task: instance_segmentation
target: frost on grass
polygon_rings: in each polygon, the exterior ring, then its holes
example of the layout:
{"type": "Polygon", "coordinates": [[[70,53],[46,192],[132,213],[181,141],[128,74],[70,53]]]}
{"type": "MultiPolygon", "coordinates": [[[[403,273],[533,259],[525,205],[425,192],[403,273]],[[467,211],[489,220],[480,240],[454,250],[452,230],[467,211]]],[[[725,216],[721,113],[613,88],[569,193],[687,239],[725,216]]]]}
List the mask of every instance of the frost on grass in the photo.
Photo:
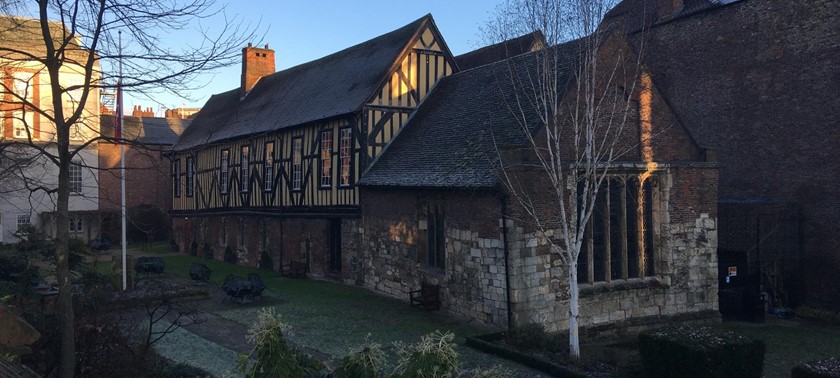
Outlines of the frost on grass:
{"type": "MultiPolygon", "coordinates": [[[[234,351],[207,340],[184,329],[179,328],[154,344],[155,350],[161,355],[175,362],[183,363],[203,369],[215,377],[226,377],[235,376],[231,372],[235,371],[235,362],[238,354],[234,351]]],[[[169,324],[157,324],[156,327],[164,328],[169,324]]]]}

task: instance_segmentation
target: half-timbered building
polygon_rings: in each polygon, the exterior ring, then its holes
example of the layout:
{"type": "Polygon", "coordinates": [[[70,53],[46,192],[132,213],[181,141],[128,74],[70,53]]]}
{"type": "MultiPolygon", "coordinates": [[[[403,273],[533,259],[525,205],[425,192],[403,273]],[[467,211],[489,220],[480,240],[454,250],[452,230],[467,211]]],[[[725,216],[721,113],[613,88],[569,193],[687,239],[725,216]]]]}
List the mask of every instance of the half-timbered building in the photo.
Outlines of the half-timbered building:
{"type": "MultiPolygon", "coordinates": [[[[536,227],[500,178],[499,161],[515,168],[510,173],[527,182],[528,196],[545,208],[552,208],[545,172],[529,168],[528,133],[537,138],[545,131],[536,120],[524,130],[510,110],[512,101],[525,89],[504,78],[512,72],[528,76],[539,55],[549,51],[563,59],[557,74],[572,89],[575,76],[570,66],[580,53],[581,41],[546,47],[539,32],[460,56],[469,69],[460,70],[429,15],[399,29],[315,61],[274,73],[273,50],[250,46],[243,49],[242,86],[211,97],[176,144],[172,163],[174,236],[183,250],[220,259],[224,250],[241,262],[256,265],[269,256],[276,270],[293,261],[304,265],[311,276],[332,278],[405,299],[424,284],[438,286],[443,311],[499,326],[541,322],[554,331],[565,328],[568,318],[567,268],[546,242],[557,230],[536,227]]],[[[634,72],[613,90],[631,103],[627,125],[620,137],[620,156],[599,197],[579,264],[582,324],[587,327],[621,324],[634,326],[676,318],[707,319],[717,316],[716,216],[717,168],[709,153],[689,136],[659,90],[654,77],[644,67],[620,66],[617,72],[634,72]]],[[[635,51],[623,33],[613,31],[600,48],[599,58],[619,56],[636,63],[635,51]]],[[[562,101],[574,98],[571,90],[562,101]]]]}
{"type": "Polygon", "coordinates": [[[306,263],[309,274],[319,276],[341,272],[342,219],[359,217],[360,192],[357,183],[360,174],[397,133],[439,80],[457,71],[457,66],[431,16],[427,15],[401,28],[325,57],[274,73],[274,52],[267,45],[262,48],[250,46],[243,49],[242,81],[240,87],[211,97],[175,145],[172,166],[173,188],[173,232],[182,249],[219,256],[226,248],[236,251],[238,260],[254,264],[265,253],[277,266],[294,261],[306,263]]]}

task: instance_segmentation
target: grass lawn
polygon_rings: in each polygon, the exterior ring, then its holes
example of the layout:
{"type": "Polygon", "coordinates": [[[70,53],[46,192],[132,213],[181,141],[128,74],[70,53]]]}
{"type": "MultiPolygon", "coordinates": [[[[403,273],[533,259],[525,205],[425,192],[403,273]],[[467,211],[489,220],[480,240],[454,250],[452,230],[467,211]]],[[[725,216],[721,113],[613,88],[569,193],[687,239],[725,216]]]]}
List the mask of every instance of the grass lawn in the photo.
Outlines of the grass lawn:
{"type": "MultiPolygon", "coordinates": [[[[440,313],[428,312],[411,307],[406,302],[376,294],[361,288],[317,280],[284,278],[275,272],[267,272],[253,268],[183,255],[162,257],[167,264],[166,271],[170,274],[187,277],[189,266],[195,262],[205,263],[213,272],[210,282],[219,285],[227,274],[245,276],[252,271],[261,275],[267,287],[265,295],[272,297],[267,301],[292,329],[288,339],[293,343],[311,348],[337,359],[347,354],[352,349],[362,345],[370,333],[370,340],[381,344],[385,350],[393,352],[393,342],[415,343],[421,336],[437,330],[453,332],[461,345],[465,337],[494,331],[483,326],[466,324],[455,320],[440,313]]],[[[497,360],[493,357],[459,345],[462,365],[466,367],[501,365],[514,370],[520,369],[519,365],[497,360]]],[[[215,314],[247,326],[255,321],[260,306],[244,306],[240,308],[221,310],[215,314]]]]}
{"type": "Polygon", "coordinates": [[[835,327],[822,326],[807,322],[768,319],[767,323],[757,323],[729,322],[721,324],[722,328],[729,329],[743,335],[762,340],[766,343],[767,352],[765,356],[764,371],[766,377],[789,377],[792,368],[796,365],[818,359],[840,356],[840,331],[835,327]]]}

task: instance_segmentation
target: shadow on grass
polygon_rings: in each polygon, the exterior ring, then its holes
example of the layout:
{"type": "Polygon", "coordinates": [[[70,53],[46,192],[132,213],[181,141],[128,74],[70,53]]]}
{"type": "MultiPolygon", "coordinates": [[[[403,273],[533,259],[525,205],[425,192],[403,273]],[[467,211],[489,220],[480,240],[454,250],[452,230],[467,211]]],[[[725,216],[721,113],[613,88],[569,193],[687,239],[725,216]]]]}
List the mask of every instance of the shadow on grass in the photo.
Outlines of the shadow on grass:
{"type": "MultiPolygon", "coordinates": [[[[456,321],[440,313],[430,313],[412,307],[406,302],[376,294],[365,289],[323,281],[285,278],[276,273],[238,265],[227,264],[223,262],[181,255],[163,257],[167,264],[166,273],[187,277],[190,264],[197,262],[204,263],[213,271],[210,282],[219,286],[228,273],[244,277],[251,273],[259,273],[267,286],[266,295],[279,299],[272,306],[293,329],[288,338],[294,343],[312,348],[337,358],[346,355],[352,349],[362,345],[369,333],[370,340],[386,346],[396,341],[411,343],[418,341],[421,336],[437,330],[454,332],[460,345],[466,337],[491,332],[488,328],[456,321]]],[[[249,306],[222,310],[216,314],[249,327],[256,319],[258,309],[262,306],[249,306]]]]}

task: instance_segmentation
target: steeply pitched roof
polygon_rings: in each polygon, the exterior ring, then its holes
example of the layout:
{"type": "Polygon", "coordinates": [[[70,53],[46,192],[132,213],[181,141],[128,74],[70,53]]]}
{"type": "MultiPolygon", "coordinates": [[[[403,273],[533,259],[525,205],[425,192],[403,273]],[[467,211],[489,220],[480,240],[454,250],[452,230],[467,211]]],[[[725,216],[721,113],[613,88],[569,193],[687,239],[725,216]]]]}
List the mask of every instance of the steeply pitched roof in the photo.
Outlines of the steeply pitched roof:
{"type": "Polygon", "coordinates": [[[658,9],[659,0],[623,0],[605,14],[604,20],[608,23],[613,20],[621,20],[624,26],[624,30],[629,33],[636,32],[654,25],[683,18],[705,11],[720,7],[720,6],[739,1],[741,0],[683,0],[683,5],[679,8],[675,10],[668,20],[664,20],[660,19],[658,9]]]}
{"type": "Polygon", "coordinates": [[[388,71],[423,24],[433,21],[430,14],[391,32],[322,58],[263,77],[257,83],[241,102],[241,89],[237,88],[211,97],[179,140],[175,149],[186,149],[232,138],[271,131],[355,112],[382,83],[388,71]]]}
{"type": "MultiPolygon", "coordinates": [[[[39,20],[14,16],[0,15],[0,59],[15,60],[31,60],[31,57],[42,58],[46,56],[46,48],[39,20]]],[[[79,45],[79,35],[72,37],[64,50],[65,59],[76,64],[84,64],[88,57],[88,51],[79,45]]],[[[55,21],[49,21],[49,26],[54,44],[57,48],[62,44],[69,32],[62,23],[55,21]]]]}
{"type": "MultiPolygon", "coordinates": [[[[145,117],[124,116],[123,136],[128,140],[148,145],[172,146],[176,143],[179,137],[192,121],[175,118],[145,117]]],[[[115,115],[102,115],[100,119],[100,131],[103,136],[110,137],[114,136],[115,115]]]]}
{"type": "MultiPolygon", "coordinates": [[[[402,130],[365,173],[359,183],[364,186],[447,188],[490,188],[498,185],[495,167],[498,155],[496,147],[522,146],[527,142],[523,129],[510,109],[516,102],[515,94],[517,90],[527,92],[523,86],[514,86],[512,77],[522,77],[535,70],[538,54],[555,53],[566,58],[566,64],[561,66],[560,83],[568,82],[572,77],[569,63],[580,53],[580,39],[544,50],[522,55],[503,61],[454,74],[441,80],[402,130]]],[[[540,125],[535,111],[525,112],[531,132],[540,125]]]]}
{"type": "Polygon", "coordinates": [[[455,57],[456,62],[461,70],[466,70],[495,62],[532,51],[535,45],[545,45],[545,39],[541,31],[536,31],[531,33],[515,38],[495,44],[487,46],[481,48],[455,57]]]}

